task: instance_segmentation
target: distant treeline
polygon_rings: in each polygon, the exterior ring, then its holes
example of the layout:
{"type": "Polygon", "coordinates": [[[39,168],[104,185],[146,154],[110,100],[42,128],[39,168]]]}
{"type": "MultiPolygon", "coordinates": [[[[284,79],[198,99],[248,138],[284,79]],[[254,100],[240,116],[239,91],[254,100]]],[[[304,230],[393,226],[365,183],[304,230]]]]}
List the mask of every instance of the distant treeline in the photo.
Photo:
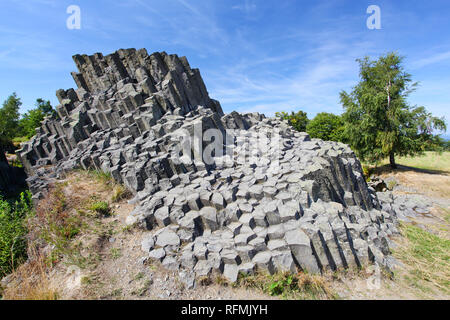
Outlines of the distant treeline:
{"type": "MultiPolygon", "coordinates": [[[[288,113],[286,112],[277,112],[274,114],[278,117],[288,121],[288,123],[298,131],[303,132],[307,132],[312,138],[316,138],[328,141],[334,141],[338,142],[349,143],[349,140],[345,136],[345,122],[342,114],[338,115],[331,113],[322,112],[317,114],[313,119],[309,119],[306,112],[302,111],[288,113]]],[[[423,145],[425,151],[434,151],[439,152],[446,151],[450,151],[450,139],[449,139],[438,134],[432,136],[431,140],[423,145]]]]}

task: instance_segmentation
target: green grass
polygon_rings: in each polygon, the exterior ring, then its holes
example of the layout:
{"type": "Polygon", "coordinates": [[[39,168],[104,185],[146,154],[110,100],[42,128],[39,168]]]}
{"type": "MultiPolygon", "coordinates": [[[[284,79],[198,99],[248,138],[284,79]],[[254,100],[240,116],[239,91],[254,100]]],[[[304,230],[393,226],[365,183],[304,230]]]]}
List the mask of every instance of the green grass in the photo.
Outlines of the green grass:
{"type": "Polygon", "coordinates": [[[80,170],[82,173],[87,173],[88,177],[93,179],[102,184],[112,192],[111,201],[114,203],[128,198],[132,195],[131,192],[122,185],[115,181],[111,174],[109,173],[98,170],[80,170]]]}
{"type": "Polygon", "coordinates": [[[113,260],[115,260],[119,259],[122,255],[121,250],[117,248],[111,248],[110,251],[110,255],[113,260]]]}
{"type": "Polygon", "coordinates": [[[26,142],[30,140],[31,139],[25,136],[23,137],[16,137],[12,139],[13,144],[16,146],[20,146],[21,143],[26,142]]]}
{"type": "Polygon", "coordinates": [[[130,293],[133,295],[139,296],[143,296],[149,289],[149,288],[152,283],[152,281],[148,279],[146,280],[145,280],[142,286],[137,289],[134,290],[130,293]]]}
{"type": "Polygon", "coordinates": [[[446,222],[450,224],[450,214],[447,213],[444,218],[446,222]]]}
{"type": "Polygon", "coordinates": [[[10,273],[20,264],[26,260],[27,256],[27,241],[26,237],[27,231],[26,222],[26,218],[33,213],[31,202],[31,194],[29,191],[20,194],[20,195],[15,201],[11,200],[4,200],[0,195],[0,278],[10,273]]]}
{"type": "Polygon", "coordinates": [[[13,167],[23,168],[23,163],[22,165],[21,161],[17,158],[11,161],[9,161],[9,165],[13,167]]]}
{"type": "Polygon", "coordinates": [[[90,210],[96,213],[104,216],[108,216],[111,215],[111,210],[108,203],[105,201],[97,201],[99,202],[95,202],[90,205],[89,210],[90,210]]]}
{"type": "Polygon", "coordinates": [[[134,280],[140,280],[144,278],[145,274],[143,272],[139,272],[139,274],[138,272],[134,278],[134,280]]]}
{"type": "MultiPolygon", "coordinates": [[[[417,168],[427,170],[433,170],[446,172],[450,173],[450,152],[444,152],[440,153],[428,151],[422,156],[410,157],[397,157],[396,160],[397,164],[405,166],[417,168]]],[[[378,165],[384,165],[389,163],[387,158],[378,165]]]]}
{"type": "Polygon", "coordinates": [[[107,186],[111,186],[111,187],[115,185],[115,181],[111,174],[109,173],[98,170],[87,170],[88,176],[107,186]]]}
{"type": "Polygon", "coordinates": [[[241,286],[249,288],[256,288],[272,296],[279,296],[284,299],[337,299],[338,297],[328,286],[324,277],[320,275],[313,275],[306,273],[300,272],[296,274],[286,272],[284,273],[278,273],[271,275],[260,273],[253,275],[240,275],[235,286],[241,286]]]}
{"type": "Polygon", "coordinates": [[[121,288],[117,288],[119,289],[115,289],[111,292],[111,296],[116,298],[120,298],[118,297],[122,296],[123,292],[123,289],[121,288]]]}
{"type": "Polygon", "coordinates": [[[75,214],[70,213],[73,204],[66,196],[63,190],[64,184],[57,183],[54,188],[45,199],[41,201],[39,206],[36,210],[35,218],[30,220],[30,230],[36,233],[37,238],[53,246],[53,250],[47,257],[49,265],[55,264],[64,256],[68,257],[68,260],[80,261],[77,245],[72,242],[76,237],[85,227],[81,215],[74,209],[75,214]]]}
{"type": "Polygon", "coordinates": [[[446,294],[450,294],[450,240],[439,237],[413,225],[402,224],[401,229],[403,236],[407,239],[407,243],[394,250],[394,255],[402,261],[407,267],[408,272],[404,276],[409,285],[418,289],[426,293],[433,292],[433,288],[437,288],[446,294]]]}

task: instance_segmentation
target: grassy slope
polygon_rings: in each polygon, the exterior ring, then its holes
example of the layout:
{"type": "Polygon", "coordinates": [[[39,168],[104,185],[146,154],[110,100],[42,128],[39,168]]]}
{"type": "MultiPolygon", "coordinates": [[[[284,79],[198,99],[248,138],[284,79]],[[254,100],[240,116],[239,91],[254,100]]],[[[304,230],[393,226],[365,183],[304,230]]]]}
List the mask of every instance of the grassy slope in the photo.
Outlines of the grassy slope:
{"type": "MultiPolygon", "coordinates": [[[[419,217],[410,223],[403,223],[400,229],[403,235],[396,240],[398,247],[393,250],[393,255],[404,265],[396,274],[396,281],[397,285],[411,291],[419,298],[437,298],[450,297],[450,208],[440,207],[434,207],[431,217],[419,217]]],[[[410,157],[400,157],[395,160],[400,166],[398,170],[393,171],[389,168],[387,159],[378,164],[382,178],[394,177],[398,182],[405,186],[411,187],[421,193],[436,198],[450,200],[450,152],[437,153],[433,152],[426,152],[424,156],[410,157]]]]}
{"type": "MultiPolygon", "coordinates": [[[[396,159],[396,162],[401,165],[415,168],[427,170],[440,171],[450,173],[450,152],[444,152],[440,154],[435,152],[425,152],[425,156],[411,157],[400,157],[396,159]]],[[[384,165],[388,164],[388,160],[386,159],[379,164],[384,165]]]]}
{"type": "Polygon", "coordinates": [[[115,184],[110,176],[95,172],[74,172],[65,181],[56,183],[47,197],[39,203],[35,215],[27,220],[29,244],[28,242],[28,261],[16,269],[10,276],[11,283],[4,291],[4,299],[37,299],[42,300],[59,298],[60,294],[59,290],[62,286],[54,283],[55,276],[52,272],[58,268],[64,266],[64,270],[71,266],[81,269],[88,269],[97,265],[99,257],[97,244],[102,244],[114,229],[114,221],[113,212],[110,205],[121,202],[127,196],[127,192],[122,186],[115,184]],[[94,237],[94,241],[86,241],[85,237],[94,237]]]}
{"type": "Polygon", "coordinates": [[[405,224],[401,226],[401,230],[404,237],[400,243],[399,247],[394,250],[394,255],[404,263],[405,271],[400,275],[410,287],[417,289],[422,293],[424,298],[427,298],[439,291],[448,297],[450,293],[450,240],[443,237],[424,230],[411,224],[405,224]]]}

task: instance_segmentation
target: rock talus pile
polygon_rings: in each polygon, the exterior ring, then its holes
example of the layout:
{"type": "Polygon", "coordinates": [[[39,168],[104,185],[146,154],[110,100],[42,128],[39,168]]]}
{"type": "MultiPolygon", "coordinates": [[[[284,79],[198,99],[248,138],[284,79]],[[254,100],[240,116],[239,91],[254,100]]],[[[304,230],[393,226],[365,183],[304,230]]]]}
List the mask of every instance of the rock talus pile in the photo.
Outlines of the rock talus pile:
{"type": "Polygon", "coordinates": [[[127,49],[105,56],[101,54],[73,56],[80,73],[71,73],[79,89],[57,90],[59,119],[46,119],[34,138],[20,150],[19,155],[30,177],[28,182],[36,200],[44,195],[47,184],[62,173],[75,168],[96,169],[107,172],[133,192],[136,208],[127,219],[127,224],[136,224],[147,229],[148,233],[141,245],[149,259],[160,261],[166,269],[179,270],[190,287],[196,278],[218,272],[235,282],[239,273],[251,274],[259,270],[268,272],[305,270],[312,273],[364,265],[372,261],[385,266],[389,248],[389,236],[397,232],[395,211],[384,212],[374,189],[367,186],[358,160],[347,145],[310,138],[307,134],[293,131],[286,122],[255,113],[247,114],[231,113],[224,116],[219,102],[210,98],[198,70],[190,67],[185,57],[160,53],[147,54],[145,50],[127,49]]]}

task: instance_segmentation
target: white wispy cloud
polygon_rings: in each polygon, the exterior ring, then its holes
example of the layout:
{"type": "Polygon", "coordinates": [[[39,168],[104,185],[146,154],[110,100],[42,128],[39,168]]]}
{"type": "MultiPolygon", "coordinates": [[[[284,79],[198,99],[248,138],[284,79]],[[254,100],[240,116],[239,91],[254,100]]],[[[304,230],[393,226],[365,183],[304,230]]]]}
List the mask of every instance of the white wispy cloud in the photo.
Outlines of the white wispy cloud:
{"type": "Polygon", "coordinates": [[[272,115],[277,111],[292,111],[301,109],[313,115],[321,111],[338,113],[342,111],[339,101],[339,91],[348,90],[356,83],[358,75],[358,66],[355,59],[368,54],[374,49],[374,45],[367,41],[362,41],[356,36],[350,37],[347,32],[336,31],[321,32],[316,35],[298,33],[294,35],[284,35],[293,39],[298,38],[307,49],[299,51],[293,50],[283,55],[263,56],[258,58],[244,59],[241,63],[221,69],[206,76],[208,86],[211,90],[211,95],[221,101],[226,108],[247,112],[259,111],[272,115]],[[261,70],[256,71],[262,66],[261,70]]]}
{"type": "Polygon", "coordinates": [[[54,46],[50,38],[36,33],[30,33],[26,32],[22,33],[15,32],[9,33],[3,32],[2,35],[3,42],[0,46],[0,64],[5,67],[26,70],[55,70],[62,69],[67,66],[65,61],[53,48],[54,46]]]}
{"type": "Polygon", "coordinates": [[[28,11],[34,11],[37,9],[42,9],[43,6],[52,7],[56,7],[59,5],[58,1],[48,0],[29,0],[25,1],[21,0],[3,0],[2,1],[9,2],[13,3],[16,6],[28,11]]]}
{"type": "Polygon", "coordinates": [[[232,9],[237,10],[243,11],[245,13],[250,13],[256,10],[257,7],[254,1],[252,0],[245,0],[240,4],[232,6],[232,9]]]}
{"type": "Polygon", "coordinates": [[[413,68],[421,68],[438,63],[446,61],[450,61],[450,51],[445,51],[447,52],[443,52],[435,53],[430,56],[423,58],[417,60],[412,63],[413,68]]]}

